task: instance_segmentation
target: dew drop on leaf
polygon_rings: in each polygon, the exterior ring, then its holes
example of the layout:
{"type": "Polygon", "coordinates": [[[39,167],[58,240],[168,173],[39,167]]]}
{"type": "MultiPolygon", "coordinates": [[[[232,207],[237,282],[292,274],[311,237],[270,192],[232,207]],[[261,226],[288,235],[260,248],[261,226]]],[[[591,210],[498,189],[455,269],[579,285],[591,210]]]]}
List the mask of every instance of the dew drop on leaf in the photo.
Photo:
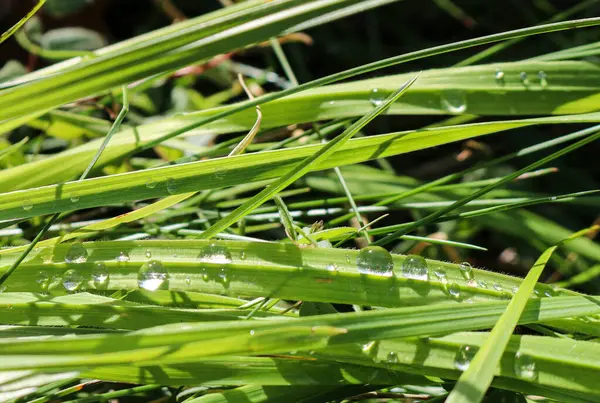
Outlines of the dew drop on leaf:
{"type": "Polygon", "coordinates": [[[405,259],[402,265],[401,270],[402,276],[406,278],[418,280],[427,281],[428,279],[428,266],[426,261],[423,257],[416,255],[408,255],[405,259]]]}
{"type": "Polygon", "coordinates": [[[65,255],[64,259],[66,263],[82,263],[86,262],[88,257],[88,253],[85,247],[82,243],[78,242],[73,242],[69,247],[65,255]]]}
{"type": "Polygon", "coordinates": [[[138,273],[138,285],[139,287],[150,291],[154,291],[164,286],[168,278],[168,273],[162,263],[156,260],[153,260],[143,264],[138,273]]]}
{"type": "Polygon", "coordinates": [[[66,271],[63,275],[62,280],[63,287],[68,291],[74,291],[78,290],[81,286],[83,282],[83,277],[77,270],[71,269],[66,271]]]}
{"type": "Polygon", "coordinates": [[[357,257],[357,267],[359,272],[363,274],[382,276],[389,277],[393,275],[393,267],[394,265],[392,257],[388,251],[381,247],[377,246],[368,246],[362,249],[361,249],[357,257]]]}
{"type": "Polygon", "coordinates": [[[109,274],[108,270],[106,266],[103,262],[96,262],[91,275],[93,284],[96,289],[106,289],[108,285],[109,279],[109,274]]]}
{"type": "Polygon", "coordinates": [[[454,363],[454,367],[459,370],[463,371],[467,370],[470,364],[476,353],[476,349],[474,347],[467,345],[462,345],[458,350],[455,356],[454,363]]]}
{"type": "Polygon", "coordinates": [[[204,248],[202,250],[198,257],[198,259],[202,262],[220,264],[228,264],[232,262],[232,257],[230,252],[228,248],[224,246],[215,243],[211,243],[211,244],[204,248]]]}

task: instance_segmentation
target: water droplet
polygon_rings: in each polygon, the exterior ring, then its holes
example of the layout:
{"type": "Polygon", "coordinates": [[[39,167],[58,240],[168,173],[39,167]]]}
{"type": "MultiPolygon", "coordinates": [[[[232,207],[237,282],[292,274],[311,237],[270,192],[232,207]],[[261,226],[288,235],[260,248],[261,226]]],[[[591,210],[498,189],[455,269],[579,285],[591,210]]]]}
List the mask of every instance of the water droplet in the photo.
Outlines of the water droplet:
{"type": "Polygon", "coordinates": [[[514,296],[510,293],[505,291],[500,293],[500,298],[505,300],[509,300],[513,298],[511,297],[514,296]]]}
{"type": "Polygon", "coordinates": [[[5,285],[1,285],[0,288],[0,293],[2,293],[6,290],[6,286],[5,285]]]}
{"type": "Polygon", "coordinates": [[[67,251],[64,259],[66,263],[82,263],[86,262],[88,257],[88,253],[84,245],[80,242],[75,242],[70,245],[67,251]]]}
{"type": "Polygon", "coordinates": [[[28,211],[32,209],[33,208],[33,204],[32,203],[29,199],[26,199],[21,202],[21,207],[22,205],[23,210],[28,211]]]}
{"type": "Polygon", "coordinates": [[[442,91],[441,98],[441,107],[451,114],[459,114],[464,113],[467,109],[467,104],[465,96],[463,92],[458,90],[446,90],[442,91]]]}
{"type": "Polygon", "coordinates": [[[210,277],[209,278],[209,273],[207,269],[203,268],[200,271],[203,281],[207,282],[208,281],[210,277]]]}
{"type": "Polygon", "coordinates": [[[78,203],[80,198],[78,193],[73,193],[70,195],[70,199],[72,203],[78,203]]]}
{"type": "Polygon", "coordinates": [[[145,256],[148,260],[149,259],[152,257],[152,254],[150,250],[148,248],[145,252],[145,256]]]}
{"type": "Polygon", "coordinates": [[[214,172],[215,178],[218,180],[223,180],[226,176],[226,172],[218,170],[214,172]]]}
{"type": "Polygon", "coordinates": [[[317,241],[317,247],[320,248],[331,248],[333,247],[332,243],[328,240],[320,240],[322,241],[317,241]]]}
{"type": "Polygon", "coordinates": [[[492,287],[494,288],[494,290],[498,291],[502,291],[503,289],[503,288],[500,284],[496,283],[494,283],[492,287]]]}
{"type": "Polygon", "coordinates": [[[529,86],[529,80],[528,76],[526,72],[521,72],[519,76],[524,86],[529,86]]]}
{"type": "Polygon", "coordinates": [[[521,378],[528,379],[535,379],[537,375],[536,366],[535,362],[531,356],[517,352],[514,359],[514,370],[516,375],[521,378]]]}
{"type": "Polygon", "coordinates": [[[176,194],[178,188],[175,179],[171,178],[167,178],[166,183],[167,191],[171,194],[176,194]]]}
{"type": "Polygon", "coordinates": [[[377,341],[370,341],[362,346],[362,352],[366,354],[371,357],[373,357],[377,355],[378,348],[379,346],[379,342],[377,341]]]}
{"type": "Polygon", "coordinates": [[[219,279],[223,285],[227,286],[229,283],[229,269],[225,267],[222,267],[219,272],[218,275],[219,279]]]}
{"type": "Polygon", "coordinates": [[[44,291],[48,289],[50,278],[47,272],[43,271],[39,271],[37,277],[36,282],[40,287],[44,291]]]}
{"type": "Polygon", "coordinates": [[[434,270],[434,274],[438,281],[444,284],[447,282],[447,278],[446,273],[445,271],[439,268],[438,268],[434,270]]]}
{"type": "Polygon", "coordinates": [[[459,264],[459,268],[464,279],[467,280],[472,280],[473,278],[473,272],[471,264],[467,262],[463,262],[459,264]]]}
{"type": "Polygon", "coordinates": [[[71,269],[66,271],[63,275],[62,282],[64,288],[68,291],[76,291],[82,285],[83,279],[82,275],[74,269],[71,269]]]}
{"type": "Polygon", "coordinates": [[[349,254],[346,254],[345,257],[346,263],[349,264],[351,263],[351,259],[349,254]]]}
{"type": "Polygon", "coordinates": [[[328,104],[332,106],[335,105],[335,101],[329,101],[328,104]]]}
{"type": "Polygon", "coordinates": [[[488,286],[487,282],[482,280],[478,280],[480,281],[477,281],[478,286],[481,288],[487,288],[488,286]]]}
{"type": "Polygon", "coordinates": [[[331,263],[326,265],[326,270],[333,272],[337,272],[338,270],[338,268],[336,264],[331,263]]]}
{"type": "Polygon", "coordinates": [[[399,359],[397,353],[393,352],[389,352],[387,356],[387,362],[390,363],[398,363],[399,361],[399,359]]]}
{"type": "Polygon", "coordinates": [[[538,77],[540,81],[540,85],[542,88],[546,88],[548,84],[547,79],[547,74],[543,71],[539,71],[538,73],[538,77]]]}
{"type": "Polygon", "coordinates": [[[246,257],[246,252],[242,251],[240,254],[240,260],[245,260],[247,256],[246,257]]]}
{"type": "Polygon", "coordinates": [[[363,274],[382,276],[389,277],[393,275],[393,267],[394,265],[392,257],[388,251],[381,247],[377,246],[368,246],[360,250],[356,261],[359,272],[363,274]]]}
{"type": "Polygon", "coordinates": [[[373,88],[375,89],[371,90],[370,97],[370,102],[371,102],[373,106],[378,106],[382,104],[385,99],[385,97],[382,93],[378,88],[373,88]]]}
{"type": "Polygon", "coordinates": [[[496,81],[499,85],[504,85],[504,78],[505,74],[501,69],[497,69],[495,72],[494,77],[496,81]]]}
{"type": "Polygon", "coordinates": [[[147,180],[145,184],[147,188],[152,189],[154,189],[156,187],[157,183],[153,178],[151,178],[147,180]]]}
{"type": "Polygon", "coordinates": [[[191,279],[188,275],[185,280],[185,283],[188,285],[192,284],[191,283],[191,279]]]}
{"type": "Polygon", "coordinates": [[[138,273],[138,285],[139,287],[150,291],[154,291],[160,288],[168,279],[168,273],[161,262],[154,260],[143,264],[138,273]]]}
{"type": "Polygon", "coordinates": [[[208,247],[203,248],[198,258],[202,262],[221,264],[227,264],[232,262],[231,254],[228,248],[224,246],[215,243],[211,243],[208,247]]]}
{"type": "Polygon", "coordinates": [[[461,295],[460,286],[456,283],[452,283],[448,285],[447,289],[448,293],[452,298],[456,299],[460,299],[461,295]]]}
{"type": "Polygon", "coordinates": [[[512,288],[512,292],[515,293],[517,292],[519,287],[517,286],[513,286],[512,288]]]}
{"type": "Polygon", "coordinates": [[[544,296],[547,297],[553,297],[553,292],[551,290],[547,290],[545,291],[544,292],[544,296]]]}
{"type": "Polygon", "coordinates": [[[467,370],[470,364],[476,353],[476,349],[468,345],[464,345],[460,347],[455,356],[454,363],[454,367],[459,370],[463,371],[467,370]]]}
{"type": "Polygon", "coordinates": [[[109,273],[107,268],[105,264],[101,262],[95,263],[91,276],[93,283],[96,289],[106,289],[108,285],[109,279],[109,273]]]}
{"type": "Polygon", "coordinates": [[[417,255],[408,255],[405,259],[402,265],[401,270],[402,276],[408,278],[417,280],[428,281],[428,268],[426,260],[422,257],[417,255]]]}
{"type": "Polygon", "coordinates": [[[255,334],[255,330],[250,330],[249,334],[251,335],[249,336],[253,336],[255,334]]]}
{"type": "Polygon", "coordinates": [[[119,262],[127,262],[131,259],[130,258],[127,252],[123,251],[121,251],[117,257],[116,260],[119,262]]]}

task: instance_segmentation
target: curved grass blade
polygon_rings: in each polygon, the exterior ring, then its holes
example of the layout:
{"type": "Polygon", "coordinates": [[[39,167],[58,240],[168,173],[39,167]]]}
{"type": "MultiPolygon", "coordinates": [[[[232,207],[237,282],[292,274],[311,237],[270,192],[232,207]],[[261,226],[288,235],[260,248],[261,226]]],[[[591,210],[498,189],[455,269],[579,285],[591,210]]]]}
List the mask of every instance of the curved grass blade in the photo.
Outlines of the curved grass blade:
{"type": "Polygon", "coordinates": [[[0,36],[0,45],[7,39],[11,36],[20,28],[45,4],[46,0],[38,0],[38,3],[20,20],[14,25],[1,35],[0,36]]]}

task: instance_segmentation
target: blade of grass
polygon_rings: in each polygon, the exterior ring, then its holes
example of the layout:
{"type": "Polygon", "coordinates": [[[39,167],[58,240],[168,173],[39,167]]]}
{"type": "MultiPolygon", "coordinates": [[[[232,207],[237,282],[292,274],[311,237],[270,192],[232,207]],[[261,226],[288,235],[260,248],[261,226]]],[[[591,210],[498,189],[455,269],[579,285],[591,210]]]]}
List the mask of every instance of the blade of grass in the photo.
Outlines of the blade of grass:
{"type": "Polygon", "coordinates": [[[11,36],[21,27],[45,4],[46,0],[38,0],[38,3],[19,21],[0,36],[0,45],[11,36]]]}

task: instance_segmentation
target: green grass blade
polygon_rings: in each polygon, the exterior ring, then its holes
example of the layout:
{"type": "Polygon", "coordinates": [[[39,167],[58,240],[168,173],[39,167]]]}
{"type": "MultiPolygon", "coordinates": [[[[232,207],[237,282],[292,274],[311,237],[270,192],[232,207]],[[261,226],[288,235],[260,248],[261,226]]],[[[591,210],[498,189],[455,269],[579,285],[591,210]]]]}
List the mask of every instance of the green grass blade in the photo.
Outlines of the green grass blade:
{"type": "Polygon", "coordinates": [[[1,35],[0,36],[0,44],[1,44],[16,32],[20,28],[45,4],[46,0],[38,0],[38,3],[20,20],[14,25],[1,35]]]}

